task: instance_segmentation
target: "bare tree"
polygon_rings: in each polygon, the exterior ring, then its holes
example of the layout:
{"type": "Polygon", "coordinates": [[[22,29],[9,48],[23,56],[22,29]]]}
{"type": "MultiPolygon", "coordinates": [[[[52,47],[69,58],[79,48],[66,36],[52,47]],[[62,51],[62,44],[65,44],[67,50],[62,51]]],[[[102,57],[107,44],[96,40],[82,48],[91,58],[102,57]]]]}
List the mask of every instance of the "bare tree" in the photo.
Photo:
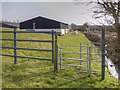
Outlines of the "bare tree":
{"type": "Polygon", "coordinates": [[[104,17],[104,19],[108,22],[110,23],[108,24],[113,24],[114,27],[116,32],[117,32],[118,44],[116,50],[118,53],[118,59],[116,63],[118,68],[118,72],[119,82],[120,85],[120,56],[119,58],[120,54],[120,1],[118,0],[97,0],[97,5],[99,5],[95,8],[97,9],[94,9],[94,13],[96,13],[94,15],[95,19],[99,19],[104,17]]]}
{"type": "Polygon", "coordinates": [[[118,28],[120,24],[119,24],[120,10],[120,1],[118,0],[97,0],[97,6],[94,10],[95,15],[94,13],[94,15],[95,19],[99,19],[104,17],[107,21],[108,22],[114,25],[116,31],[118,32],[119,30],[119,28],[118,28]]]}
{"type": "Polygon", "coordinates": [[[119,83],[120,85],[120,0],[91,0],[84,3],[83,4],[83,0],[78,0],[80,1],[76,1],[80,3],[82,2],[82,4],[91,5],[91,3],[96,3],[97,7],[96,5],[95,8],[93,8],[94,15],[93,16],[94,18],[100,20],[101,18],[103,22],[104,21],[111,25],[113,25],[115,30],[117,33],[117,43],[118,43],[116,48],[115,49],[118,53],[118,59],[116,63],[118,68],[119,83]]]}

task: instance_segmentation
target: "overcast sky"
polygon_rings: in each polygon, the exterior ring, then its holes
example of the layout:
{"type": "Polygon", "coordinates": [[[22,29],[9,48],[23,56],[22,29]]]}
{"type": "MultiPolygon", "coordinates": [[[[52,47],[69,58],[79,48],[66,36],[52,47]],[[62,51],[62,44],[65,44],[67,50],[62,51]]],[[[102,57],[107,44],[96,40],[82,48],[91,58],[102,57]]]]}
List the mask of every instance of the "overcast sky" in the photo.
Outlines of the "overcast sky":
{"type": "MultiPolygon", "coordinates": [[[[41,16],[49,18],[60,21],[70,24],[71,23],[79,24],[79,25],[84,23],[87,22],[92,23],[96,23],[96,21],[93,17],[92,19],[93,11],[91,9],[94,5],[89,6],[78,4],[80,5],[73,3],[75,2],[2,2],[2,16],[1,16],[3,20],[18,20],[22,21],[32,18],[39,16],[41,16]]],[[[18,1],[20,0],[16,0],[18,1]]]]}

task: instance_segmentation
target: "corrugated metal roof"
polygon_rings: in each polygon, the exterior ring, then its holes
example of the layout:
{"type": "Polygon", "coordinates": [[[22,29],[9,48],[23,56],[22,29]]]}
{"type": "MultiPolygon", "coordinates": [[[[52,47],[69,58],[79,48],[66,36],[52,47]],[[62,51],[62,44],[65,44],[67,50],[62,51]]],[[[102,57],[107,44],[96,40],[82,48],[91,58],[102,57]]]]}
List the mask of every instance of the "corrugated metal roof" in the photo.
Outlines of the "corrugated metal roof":
{"type": "Polygon", "coordinates": [[[64,23],[60,21],[48,18],[41,16],[37,16],[39,17],[35,17],[31,19],[30,19],[20,22],[20,23],[34,19],[41,18],[42,18],[50,20],[61,23],[67,25],[69,24],[65,23],[64,23]]]}

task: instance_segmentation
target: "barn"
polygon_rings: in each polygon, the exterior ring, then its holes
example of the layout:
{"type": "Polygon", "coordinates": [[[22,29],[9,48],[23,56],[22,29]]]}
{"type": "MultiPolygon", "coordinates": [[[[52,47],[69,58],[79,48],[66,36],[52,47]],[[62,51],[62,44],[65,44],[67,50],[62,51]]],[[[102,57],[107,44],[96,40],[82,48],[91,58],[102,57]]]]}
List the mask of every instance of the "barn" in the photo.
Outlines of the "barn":
{"type": "Polygon", "coordinates": [[[10,22],[0,21],[0,27],[11,28],[18,28],[19,26],[19,24],[18,23],[10,22]]]}
{"type": "Polygon", "coordinates": [[[43,17],[39,16],[40,17],[36,17],[22,22],[20,22],[20,29],[26,29],[28,31],[32,31],[30,30],[35,31],[52,31],[52,30],[56,31],[59,35],[63,35],[67,33],[69,29],[68,28],[68,24],[58,21],[43,17]]]}

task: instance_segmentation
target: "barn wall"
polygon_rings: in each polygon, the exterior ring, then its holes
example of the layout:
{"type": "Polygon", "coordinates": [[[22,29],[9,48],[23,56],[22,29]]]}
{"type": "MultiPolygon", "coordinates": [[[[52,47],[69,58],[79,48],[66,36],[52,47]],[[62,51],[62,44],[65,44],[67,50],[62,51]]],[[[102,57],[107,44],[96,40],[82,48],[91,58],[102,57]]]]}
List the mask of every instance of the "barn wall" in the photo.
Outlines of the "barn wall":
{"type": "MultiPolygon", "coordinates": [[[[50,31],[54,30],[55,31],[60,35],[64,35],[66,33],[66,29],[34,29],[34,31],[50,31]]],[[[33,31],[33,29],[25,29],[28,31],[33,31]]]]}
{"type": "Polygon", "coordinates": [[[62,23],[61,23],[60,27],[61,25],[61,29],[68,29],[68,24],[62,23]]]}
{"type": "Polygon", "coordinates": [[[38,28],[43,29],[60,29],[60,22],[59,22],[52,20],[44,18],[39,18],[40,23],[38,23],[37,29],[40,29],[38,28]]]}
{"type": "Polygon", "coordinates": [[[20,23],[20,29],[33,29],[33,23],[38,22],[39,22],[39,19],[35,18],[33,19],[31,19],[20,23]]]}

